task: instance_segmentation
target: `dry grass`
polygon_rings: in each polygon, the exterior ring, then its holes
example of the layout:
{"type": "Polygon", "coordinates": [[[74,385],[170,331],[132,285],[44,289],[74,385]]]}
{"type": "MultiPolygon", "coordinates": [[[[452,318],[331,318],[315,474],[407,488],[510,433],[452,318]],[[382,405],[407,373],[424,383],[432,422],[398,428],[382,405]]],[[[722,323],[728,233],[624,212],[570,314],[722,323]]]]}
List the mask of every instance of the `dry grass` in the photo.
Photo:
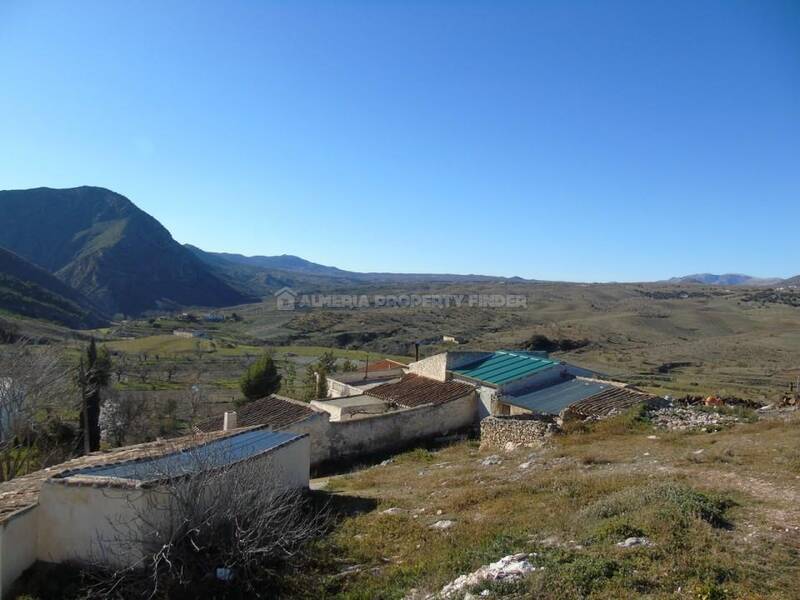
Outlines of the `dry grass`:
{"type": "Polygon", "coordinates": [[[434,591],[455,577],[512,552],[538,552],[537,563],[546,568],[520,583],[494,586],[494,594],[547,599],[588,598],[790,598],[800,583],[800,478],[797,467],[800,432],[797,421],[746,423],[716,434],[666,434],[652,431],[635,414],[554,439],[551,449],[500,453],[502,465],[483,466],[479,461],[487,455],[466,442],[435,452],[419,450],[403,455],[388,466],[378,466],[330,480],[339,497],[355,496],[376,498],[377,509],[345,519],[318,551],[336,560],[318,560],[296,593],[343,598],[402,598],[412,589],[434,591]],[[632,549],[618,548],[616,542],[643,534],[655,545],[632,549]],[[455,526],[442,532],[429,526],[440,519],[454,520],[455,526]],[[395,515],[382,512],[388,508],[404,509],[395,515]],[[531,467],[521,470],[520,463],[531,461],[531,467]],[[354,566],[351,574],[337,575],[354,566]]]}

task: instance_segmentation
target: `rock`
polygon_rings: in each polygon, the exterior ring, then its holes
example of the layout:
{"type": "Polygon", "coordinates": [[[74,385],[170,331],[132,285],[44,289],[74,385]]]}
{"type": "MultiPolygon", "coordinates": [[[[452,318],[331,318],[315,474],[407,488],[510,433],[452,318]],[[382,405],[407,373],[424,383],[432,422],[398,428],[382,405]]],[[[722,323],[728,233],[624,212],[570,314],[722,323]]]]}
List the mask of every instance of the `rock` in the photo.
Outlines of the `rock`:
{"type": "Polygon", "coordinates": [[[651,435],[647,436],[647,439],[651,440],[655,440],[659,439],[658,436],[654,435],[651,435]]]}
{"type": "Polygon", "coordinates": [[[491,455],[480,461],[480,465],[487,466],[498,465],[502,463],[502,459],[497,455],[491,455]]]}
{"type": "Polygon", "coordinates": [[[385,460],[380,463],[380,466],[387,466],[393,463],[395,461],[391,458],[385,460]]]}
{"type": "Polygon", "coordinates": [[[397,507],[393,507],[382,511],[381,515],[382,514],[389,515],[396,515],[404,513],[405,511],[404,509],[397,507]]]}
{"type": "Polygon", "coordinates": [[[702,454],[704,451],[704,449],[699,449],[697,450],[692,452],[692,454],[697,455],[702,454]]]}
{"type": "Polygon", "coordinates": [[[504,448],[505,452],[512,452],[518,448],[520,444],[513,442],[510,441],[505,444],[504,448]]]}
{"type": "MultiPolygon", "coordinates": [[[[528,560],[534,556],[523,553],[504,557],[496,562],[481,567],[475,571],[457,578],[442,588],[436,597],[445,599],[456,597],[463,592],[468,589],[489,581],[516,581],[538,569],[528,560]]],[[[490,590],[483,590],[479,595],[485,597],[491,595],[490,590]]]]}
{"type": "Polygon", "coordinates": [[[522,463],[519,465],[519,469],[525,470],[531,467],[531,461],[529,461],[527,462],[522,463]]]}
{"type": "Polygon", "coordinates": [[[456,522],[455,521],[444,519],[446,520],[440,520],[431,525],[430,528],[434,529],[445,530],[455,526],[456,522]]]}
{"type": "Polygon", "coordinates": [[[688,408],[672,406],[655,410],[650,412],[650,418],[656,428],[671,431],[683,431],[694,430],[707,431],[734,424],[740,420],[734,416],[688,408]]]}
{"type": "Polygon", "coordinates": [[[643,537],[630,537],[625,540],[616,544],[618,547],[627,548],[635,547],[640,546],[650,546],[653,544],[647,538],[643,537]]]}

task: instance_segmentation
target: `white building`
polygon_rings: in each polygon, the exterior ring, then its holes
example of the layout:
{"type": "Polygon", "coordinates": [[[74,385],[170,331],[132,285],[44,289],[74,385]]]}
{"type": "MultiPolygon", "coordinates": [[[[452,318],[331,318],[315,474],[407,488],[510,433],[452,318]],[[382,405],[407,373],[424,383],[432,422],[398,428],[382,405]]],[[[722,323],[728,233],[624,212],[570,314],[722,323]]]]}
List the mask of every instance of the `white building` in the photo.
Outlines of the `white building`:
{"type": "Polygon", "coordinates": [[[262,429],[250,429],[182,438],[122,448],[106,453],[95,453],[0,485],[0,597],[6,594],[15,580],[35,562],[90,561],[102,560],[120,566],[129,566],[145,550],[120,537],[119,523],[135,523],[143,508],[157,504],[165,486],[188,477],[195,477],[209,469],[258,468],[275,489],[308,488],[310,449],[308,436],[262,429]]]}

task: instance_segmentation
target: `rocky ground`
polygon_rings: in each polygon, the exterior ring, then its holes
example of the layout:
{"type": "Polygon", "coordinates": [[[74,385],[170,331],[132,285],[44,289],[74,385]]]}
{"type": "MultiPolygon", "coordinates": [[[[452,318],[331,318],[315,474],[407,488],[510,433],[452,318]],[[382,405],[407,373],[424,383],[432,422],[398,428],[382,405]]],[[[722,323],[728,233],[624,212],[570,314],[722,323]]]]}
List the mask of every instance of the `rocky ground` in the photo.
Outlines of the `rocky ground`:
{"type": "Polygon", "coordinates": [[[386,463],[328,480],[324,488],[338,498],[374,499],[377,508],[347,518],[327,542],[337,561],[332,565],[316,567],[315,581],[329,581],[323,595],[345,598],[405,598],[534,597],[546,600],[581,598],[792,598],[800,584],[800,412],[752,422],[751,416],[672,408],[645,421],[630,415],[595,423],[580,432],[556,435],[544,449],[518,447],[481,452],[477,442],[462,442],[438,451],[415,450],[386,463]]]}

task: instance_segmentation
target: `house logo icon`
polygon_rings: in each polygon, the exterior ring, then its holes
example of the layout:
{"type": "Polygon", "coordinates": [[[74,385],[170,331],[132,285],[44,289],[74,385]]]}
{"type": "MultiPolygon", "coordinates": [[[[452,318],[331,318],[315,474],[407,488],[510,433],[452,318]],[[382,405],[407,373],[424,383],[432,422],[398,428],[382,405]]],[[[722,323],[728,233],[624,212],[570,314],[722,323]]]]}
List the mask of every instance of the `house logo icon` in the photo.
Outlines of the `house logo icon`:
{"type": "Polygon", "coordinates": [[[297,294],[291,288],[285,287],[275,292],[277,310],[290,311],[295,309],[297,294]]]}

